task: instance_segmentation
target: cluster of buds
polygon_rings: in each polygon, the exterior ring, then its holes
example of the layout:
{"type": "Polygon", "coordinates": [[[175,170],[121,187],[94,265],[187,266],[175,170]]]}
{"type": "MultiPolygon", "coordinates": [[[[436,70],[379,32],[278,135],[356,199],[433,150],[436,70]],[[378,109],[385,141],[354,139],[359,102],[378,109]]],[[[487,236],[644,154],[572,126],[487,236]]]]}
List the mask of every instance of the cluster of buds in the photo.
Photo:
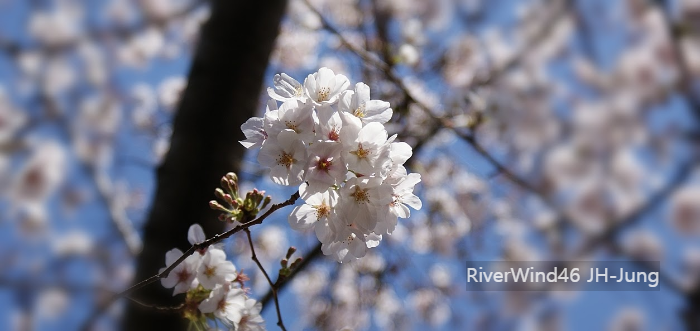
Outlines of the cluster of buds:
{"type": "Polygon", "coordinates": [[[290,275],[294,269],[295,269],[299,266],[303,259],[299,257],[290,264],[289,263],[293,254],[296,252],[296,248],[292,246],[288,250],[285,258],[281,260],[280,265],[281,263],[281,268],[279,272],[280,277],[286,277],[290,275]]]}
{"type": "Polygon", "coordinates": [[[265,196],[265,191],[259,191],[255,189],[246,193],[245,198],[241,197],[238,191],[238,178],[235,173],[229,172],[221,180],[221,188],[215,189],[215,196],[221,201],[213,200],[209,202],[210,208],[223,212],[219,217],[219,220],[231,223],[239,222],[240,224],[253,220],[261,210],[267,207],[271,201],[271,196],[265,196]],[[225,203],[227,207],[223,206],[221,202],[225,203]]]}

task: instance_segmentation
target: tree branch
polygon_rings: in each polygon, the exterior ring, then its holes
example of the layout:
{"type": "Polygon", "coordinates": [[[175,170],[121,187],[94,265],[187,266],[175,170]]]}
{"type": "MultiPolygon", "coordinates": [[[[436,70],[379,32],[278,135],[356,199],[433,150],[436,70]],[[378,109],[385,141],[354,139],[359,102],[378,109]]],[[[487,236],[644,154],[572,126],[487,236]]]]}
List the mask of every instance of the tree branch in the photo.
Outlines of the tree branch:
{"type": "Polygon", "coordinates": [[[126,298],[135,303],[143,307],[159,311],[171,313],[178,313],[183,310],[184,306],[185,307],[184,303],[177,306],[162,306],[151,304],[146,303],[131,297],[126,296],[126,298]]]}
{"type": "Polygon", "coordinates": [[[670,42],[677,61],[679,73],[681,76],[680,85],[685,92],[687,99],[696,118],[700,120],[700,100],[693,95],[693,78],[690,74],[690,72],[687,59],[685,58],[683,50],[680,46],[681,30],[674,25],[671,14],[667,6],[671,5],[668,0],[654,0],[664,16],[670,38],[670,42]]]}

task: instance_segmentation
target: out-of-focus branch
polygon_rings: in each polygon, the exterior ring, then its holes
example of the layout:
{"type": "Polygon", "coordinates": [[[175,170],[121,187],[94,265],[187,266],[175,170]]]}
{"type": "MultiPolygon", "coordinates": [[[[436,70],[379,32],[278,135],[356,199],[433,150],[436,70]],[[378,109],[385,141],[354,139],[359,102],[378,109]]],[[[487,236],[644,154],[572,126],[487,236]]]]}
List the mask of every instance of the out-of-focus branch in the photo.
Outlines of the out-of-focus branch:
{"type": "MultiPolygon", "coordinates": [[[[682,30],[674,24],[670,9],[674,4],[667,0],[656,0],[657,5],[664,15],[669,33],[671,38],[672,47],[678,64],[678,68],[681,76],[680,83],[681,88],[684,90],[686,98],[697,121],[700,121],[700,98],[695,96],[693,87],[694,77],[692,77],[688,62],[681,46],[682,30]]],[[[694,284],[695,287],[690,289],[686,296],[688,306],[683,310],[682,315],[687,330],[696,330],[700,329],[700,284],[694,284]]]]}
{"type": "Polygon", "coordinates": [[[590,236],[576,251],[574,257],[584,256],[595,248],[608,241],[614,241],[615,237],[624,230],[628,228],[641,218],[641,217],[654,209],[676,191],[690,176],[697,165],[698,157],[684,164],[667,184],[649,197],[646,202],[639,207],[622,218],[613,222],[606,230],[596,235],[590,236]]]}
{"type": "Polygon", "coordinates": [[[560,20],[568,13],[572,11],[573,4],[573,0],[552,0],[549,5],[555,7],[552,11],[551,17],[547,18],[545,23],[535,32],[533,37],[525,42],[520,50],[514,52],[515,55],[498,67],[492,69],[491,72],[482,79],[478,79],[473,82],[470,87],[472,89],[488,85],[494,82],[505,73],[519,65],[527,54],[533,50],[548,38],[560,20]]]}
{"type": "Polygon", "coordinates": [[[680,44],[680,40],[683,36],[682,33],[682,29],[674,24],[672,16],[668,7],[674,5],[667,0],[656,0],[657,5],[663,14],[666,22],[669,35],[671,39],[671,45],[678,65],[678,69],[681,76],[680,81],[680,86],[685,92],[687,101],[688,101],[697,119],[700,120],[700,99],[693,94],[693,78],[690,74],[689,65],[680,44]]]}
{"type": "Polygon", "coordinates": [[[124,206],[119,205],[114,193],[113,183],[110,177],[105,173],[92,166],[87,166],[99,193],[99,196],[107,207],[112,220],[122,237],[129,251],[132,255],[136,255],[142,251],[143,243],[131,220],[128,217],[124,206]]]}
{"type": "Polygon", "coordinates": [[[488,152],[484,146],[479,143],[475,135],[471,134],[466,134],[457,130],[453,130],[457,135],[459,137],[473,147],[475,151],[483,157],[501,174],[507,177],[511,181],[525,190],[535,194],[538,196],[551,206],[552,205],[545,193],[540,189],[528,182],[495,158],[495,157],[488,152]]]}
{"type": "Polygon", "coordinates": [[[168,276],[171,271],[180,264],[188,257],[198,251],[220,242],[236,233],[243,231],[254,225],[260,224],[270,215],[279,209],[294,204],[299,197],[299,192],[297,191],[287,200],[281,203],[272,205],[265,213],[254,220],[241,225],[223,233],[214,236],[202,242],[193,245],[187,250],[174,262],[162,271],[148,278],[143,280],[128,288],[114,295],[96,309],[90,317],[85,325],[84,330],[89,330],[94,320],[106,309],[113,303],[120,298],[128,296],[142,288],[168,276]]]}
{"type": "MultiPolygon", "coordinates": [[[[435,121],[445,127],[452,128],[452,123],[447,119],[437,116],[433,110],[427,105],[417,99],[406,85],[401,77],[396,74],[391,66],[373,54],[349,42],[328,20],[324,15],[307,0],[304,0],[309,9],[319,17],[323,28],[337,36],[342,44],[348,49],[357,55],[367,63],[382,71],[390,81],[402,90],[408,102],[416,104],[421,109],[435,121]]],[[[474,81],[470,86],[470,90],[490,84],[503,74],[519,64],[523,57],[543,41],[544,41],[558,21],[562,17],[567,13],[571,5],[571,1],[554,1],[560,8],[554,11],[553,17],[546,22],[535,34],[534,38],[525,43],[523,49],[518,52],[513,52],[516,54],[503,65],[492,69],[485,79],[474,81]]]]}
{"type": "MultiPolygon", "coordinates": [[[[107,209],[110,215],[110,219],[115,225],[126,245],[128,250],[131,255],[136,255],[141,251],[143,244],[140,237],[133,224],[126,214],[124,207],[119,205],[116,199],[112,180],[105,172],[98,169],[93,165],[83,160],[80,160],[80,166],[90,178],[94,184],[100,199],[107,209]]],[[[61,129],[63,133],[69,141],[73,141],[75,138],[70,126],[71,124],[68,119],[61,116],[58,120],[61,129]]],[[[41,98],[43,105],[51,112],[57,114],[64,114],[58,108],[58,106],[50,96],[42,95],[41,98]]]]}
{"type": "Polygon", "coordinates": [[[185,305],[184,303],[177,306],[163,306],[155,305],[143,302],[134,298],[129,297],[127,296],[126,298],[140,306],[150,309],[164,312],[173,313],[177,313],[181,312],[185,305]]]}
{"type": "Polygon", "coordinates": [[[584,17],[582,10],[580,8],[585,2],[580,0],[570,0],[576,4],[579,8],[580,9],[575,11],[575,21],[579,34],[580,42],[583,54],[593,62],[597,62],[597,54],[595,46],[593,42],[593,33],[591,23],[587,20],[590,18],[584,17]]]}

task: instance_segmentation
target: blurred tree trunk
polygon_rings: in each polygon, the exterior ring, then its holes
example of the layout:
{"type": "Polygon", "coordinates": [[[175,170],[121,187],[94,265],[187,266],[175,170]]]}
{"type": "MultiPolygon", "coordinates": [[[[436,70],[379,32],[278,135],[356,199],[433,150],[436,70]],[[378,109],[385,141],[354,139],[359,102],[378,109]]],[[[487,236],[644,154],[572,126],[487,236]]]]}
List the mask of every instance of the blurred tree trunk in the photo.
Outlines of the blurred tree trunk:
{"type": "Polygon", "coordinates": [[[686,296],[686,307],[682,308],[681,315],[687,331],[695,331],[700,330],[700,284],[696,283],[693,288],[686,296]]]}
{"type": "MultiPolygon", "coordinates": [[[[157,170],[157,187],[148,220],[144,230],[144,249],[137,260],[136,281],[149,277],[165,265],[165,252],[176,247],[184,250],[188,248],[187,231],[192,223],[201,223],[208,237],[221,232],[224,226],[217,219],[217,213],[209,209],[208,204],[221,177],[228,171],[237,171],[245,150],[237,141],[244,139],[239,126],[255,114],[263,78],[286,5],[286,0],[250,1],[212,0],[211,19],[203,26],[190,72],[187,86],[174,119],[171,147],[161,166],[157,170]]],[[[129,302],[126,310],[122,327],[126,330],[185,330],[187,323],[179,316],[147,309],[129,302]]],[[[135,297],[152,304],[173,306],[182,301],[183,297],[172,298],[172,290],[164,290],[160,284],[154,284],[136,293],[135,297]]]]}

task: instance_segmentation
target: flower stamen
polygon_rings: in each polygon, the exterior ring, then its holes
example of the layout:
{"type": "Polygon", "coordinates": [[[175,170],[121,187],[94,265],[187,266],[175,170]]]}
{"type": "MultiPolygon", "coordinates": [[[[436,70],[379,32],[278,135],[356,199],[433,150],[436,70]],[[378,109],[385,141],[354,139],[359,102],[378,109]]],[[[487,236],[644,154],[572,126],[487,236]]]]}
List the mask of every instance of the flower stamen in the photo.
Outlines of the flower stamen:
{"type": "Polygon", "coordinates": [[[355,200],[356,202],[361,203],[365,203],[369,202],[369,195],[368,190],[359,188],[359,186],[355,186],[355,190],[351,195],[355,200]]]}
{"type": "Polygon", "coordinates": [[[319,102],[328,101],[330,96],[330,92],[331,92],[329,87],[320,87],[318,91],[317,101],[319,102]]]}
{"type": "Polygon", "coordinates": [[[358,149],[354,151],[351,151],[350,153],[357,156],[358,158],[362,159],[367,158],[370,153],[370,150],[368,149],[364,149],[361,143],[359,144],[358,145],[358,149]]]}
{"type": "Polygon", "coordinates": [[[317,165],[318,169],[322,170],[323,171],[328,172],[333,164],[332,160],[330,159],[320,159],[317,165]]]}
{"type": "Polygon", "coordinates": [[[292,164],[295,163],[296,160],[294,159],[292,155],[285,152],[282,153],[282,154],[277,160],[278,165],[283,165],[286,167],[291,167],[292,164]]]}
{"type": "Polygon", "coordinates": [[[320,218],[327,217],[330,213],[330,207],[324,202],[320,205],[318,205],[313,207],[316,211],[316,215],[317,219],[322,219],[320,218]]]}
{"type": "Polygon", "coordinates": [[[359,118],[364,118],[366,114],[365,113],[365,106],[363,103],[361,106],[354,110],[353,115],[359,118]]]}

